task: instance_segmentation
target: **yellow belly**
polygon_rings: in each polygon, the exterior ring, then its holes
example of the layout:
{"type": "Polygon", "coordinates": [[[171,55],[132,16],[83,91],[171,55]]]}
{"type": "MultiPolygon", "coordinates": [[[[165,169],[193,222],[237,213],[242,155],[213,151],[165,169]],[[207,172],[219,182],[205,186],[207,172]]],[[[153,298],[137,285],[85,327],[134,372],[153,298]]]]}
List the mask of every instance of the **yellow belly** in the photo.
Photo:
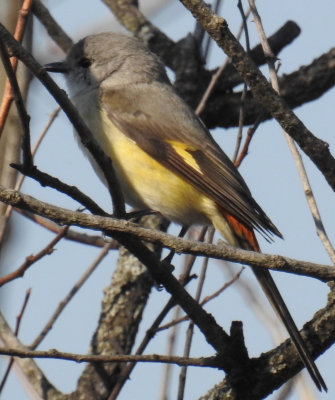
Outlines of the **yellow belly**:
{"type": "Polygon", "coordinates": [[[116,173],[124,194],[127,203],[137,208],[149,208],[158,211],[168,218],[177,222],[184,224],[210,224],[210,220],[204,210],[215,206],[214,202],[181,178],[160,164],[137,146],[134,142],[127,137],[114,125],[105,116],[102,128],[105,134],[99,134],[99,141],[106,153],[111,157],[116,173]]]}
{"type": "MultiPolygon", "coordinates": [[[[115,171],[126,201],[130,205],[139,209],[148,208],[159,212],[167,218],[183,225],[214,225],[231,244],[235,244],[235,239],[230,227],[219,211],[214,201],[199,190],[195,188],[183,179],[160,164],[141,149],[118,129],[103,112],[99,112],[96,107],[97,103],[92,93],[74,100],[83,117],[94,135],[95,139],[104,151],[112,160],[115,171]]],[[[99,176],[104,179],[95,162],[84,148],[99,176]]]]}

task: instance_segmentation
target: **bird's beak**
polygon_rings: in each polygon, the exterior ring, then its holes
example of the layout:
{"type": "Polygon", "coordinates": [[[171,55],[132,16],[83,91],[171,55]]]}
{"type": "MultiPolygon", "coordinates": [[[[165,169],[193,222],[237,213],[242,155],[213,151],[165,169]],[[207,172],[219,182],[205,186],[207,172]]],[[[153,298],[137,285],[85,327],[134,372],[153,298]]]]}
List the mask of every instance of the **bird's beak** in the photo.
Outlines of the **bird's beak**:
{"type": "Polygon", "coordinates": [[[69,68],[65,62],[66,61],[61,61],[63,62],[57,62],[46,64],[43,66],[44,70],[48,72],[59,73],[67,73],[69,70],[69,68]]]}

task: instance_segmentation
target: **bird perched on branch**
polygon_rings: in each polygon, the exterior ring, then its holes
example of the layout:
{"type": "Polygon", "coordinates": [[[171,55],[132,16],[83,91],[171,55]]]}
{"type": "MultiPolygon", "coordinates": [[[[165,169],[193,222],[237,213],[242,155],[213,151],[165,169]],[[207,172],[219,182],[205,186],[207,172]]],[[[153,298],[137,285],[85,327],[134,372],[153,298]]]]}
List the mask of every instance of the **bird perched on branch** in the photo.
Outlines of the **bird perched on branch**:
{"type": "MultiPolygon", "coordinates": [[[[253,198],[245,182],[233,164],[213,139],[202,122],[188,105],[176,94],[167,77],[164,66],[158,58],[138,39],[114,33],[102,33],[84,38],[72,47],[65,61],[46,65],[46,69],[51,72],[61,72],[65,75],[72,99],[91,131],[100,148],[112,159],[115,171],[126,202],[139,209],[148,208],[159,212],[167,218],[183,225],[213,225],[230,244],[247,250],[260,251],[255,231],[269,239],[273,234],[281,237],[280,232],[253,198]]],[[[286,327],[306,368],[319,389],[327,389],[325,384],[268,270],[251,267],[273,307],[286,327]]]]}

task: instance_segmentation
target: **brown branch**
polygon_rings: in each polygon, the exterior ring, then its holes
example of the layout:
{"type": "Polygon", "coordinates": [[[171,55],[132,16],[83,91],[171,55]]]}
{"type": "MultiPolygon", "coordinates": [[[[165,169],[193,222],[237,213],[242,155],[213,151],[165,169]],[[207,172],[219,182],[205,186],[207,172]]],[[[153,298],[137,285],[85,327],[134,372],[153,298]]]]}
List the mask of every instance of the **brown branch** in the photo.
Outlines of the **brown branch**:
{"type": "MultiPolygon", "coordinates": [[[[61,395],[55,388],[48,380],[42,372],[37,365],[34,360],[28,358],[22,359],[15,358],[14,369],[16,363],[26,376],[29,376],[29,379],[25,380],[25,385],[27,390],[31,395],[32,398],[37,398],[50,399],[49,394],[56,395],[61,395]]],[[[26,349],[14,334],[12,330],[11,330],[1,312],[0,313],[0,340],[1,346],[8,348],[12,348],[19,349],[25,351],[26,349]]]]}
{"type": "Polygon", "coordinates": [[[37,62],[30,53],[25,50],[12,36],[0,22],[0,40],[8,46],[13,54],[19,58],[43,84],[52,95],[64,111],[76,130],[83,144],[89,151],[92,155],[103,173],[110,193],[113,201],[115,215],[122,216],[125,214],[125,208],[123,195],[119,186],[111,160],[97,144],[93,136],[77,110],[73,105],[64,91],[60,89],[43,68],[37,62]]]}
{"type": "Polygon", "coordinates": [[[66,54],[73,44],[71,39],[54,19],[51,15],[47,8],[42,4],[40,0],[33,0],[32,11],[46,29],[49,35],[66,54]]]}
{"type": "Polygon", "coordinates": [[[0,186],[0,200],[15,207],[37,214],[61,224],[78,226],[89,229],[101,231],[108,235],[115,236],[119,241],[119,238],[137,238],[141,240],[163,246],[176,252],[210,257],[265,268],[313,277],[325,282],[335,280],[335,271],[333,267],[293,259],[277,255],[273,255],[248,251],[236,248],[223,243],[216,245],[178,238],[172,235],[154,230],[147,229],[129,221],[90,215],[85,213],[75,212],[39,201],[30,196],[23,194],[12,189],[5,189],[0,186]]]}
{"type": "Polygon", "coordinates": [[[35,166],[31,164],[29,165],[20,165],[12,163],[11,166],[20,172],[24,175],[29,177],[35,180],[40,183],[44,187],[50,187],[55,189],[58,191],[67,195],[77,202],[83,206],[88,210],[94,214],[104,216],[110,215],[102,209],[98,204],[84,193],[79,190],[76,186],[67,184],[63,182],[57,178],[50,175],[40,170],[35,166]]]}
{"type": "Polygon", "coordinates": [[[65,308],[78,291],[84,284],[106,256],[111,248],[111,244],[107,242],[101,251],[98,256],[85,272],[71,289],[65,297],[59,304],[47,323],[44,327],[39,335],[35,339],[29,347],[35,350],[44,339],[53,326],[60,315],[65,308]]]}
{"type": "Polygon", "coordinates": [[[62,352],[52,349],[47,351],[27,350],[5,347],[0,347],[0,354],[10,356],[22,358],[58,359],[72,361],[79,363],[87,362],[92,363],[109,363],[113,362],[124,363],[128,362],[159,363],[172,363],[180,366],[184,365],[204,367],[217,367],[216,358],[212,357],[202,358],[193,358],[173,356],[167,356],[155,354],[149,355],[116,355],[110,356],[102,355],[86,355],[62,352]]]}
{"type": "Polygon", "coordinates": [[[232,34],[229,29],[226,21],[222,18],[214,14],[208,6],[202,0],[180,0],[191,12],[196,19],[201,23],[204,28],[231,59],[233,64],[249,86],[254,96],[262,105],[278,122],[287,133],[294,139],[322,173],[330,186],[335,190],[335,160],[329,150],[328,144],[317,138],[309,131],[298,117],[293,112],[285,102],[275,91],[267,81],[265,77],[246,53],[240,44],[232,34]]]}
{"type": "Polygon", "coordinates": [[[160,56],[164,63],[174,70],[176,69],[176,61],[178,64],[178,60],[173,60],[173,54],[175,51],[176,46],[174,42],[148,20],[138,7],[138,2],[133,0],[102,0],[111,10],[121,24],[128,30],[148,44],[151,50],[160,56]]]}
{"type": "MultiPolygon", "coordinates": [[[[200,302],[201,295],[205,281],[208,267],[209,258],[205,257],[203,260],[202,265],[195,296],[195,301],[200,302]]],[[[190,321],[187,329],[186,334],[183,356],[185,357],[189,357],[193,338],[194,329],[194,325],[193,321],[190,321]]],[[[187,370],[187,366],[183,366],[180,371],[179,378],[179,382],[177,396],[177,400],[183,400],[184,396],[186,382],[187,370]]],[[[207,233],[207,243],[212,243],[214,238],[215,228],[211,226],[207,233]]]]}
{"type": "MultiPolygon", "coordinates": [[[[114,270],[112,280],[104,290],[104,297],[102,298],[99,322],[91,340],[90,353],[98,355],[130,354],[136,338],[142,318],[142,314],[147,304],[154,282],[146,267],[124,247],[120,247],[117,264],[114,270]]],[[[79,398],[84,400],[95,399],[106,399],[120,377],[120,373],[124,366],[118,363],[100,365],[90,364],[86,366],[80,378],[73,399],[79,398]]],[[[141,222],[145,226],[163,230],[167,228],[166,222],[158,215],[151,215],[141,218],[141,222]]],[[[150,249],[154,248],[155,255],[160,258],[162,249],[155,246],[150,245],[150,249]]]]}
{"type": "MultiPolygon", "coordinates": [[[[265,398],[302,369],[302,364],[290,339],[288,339],[276,348],[266,353],[263,353],[259,358],[251,359],[249,363],[244,364],[234,377],[228,376],[205,395],[201,397],[202,399],[221,400],[231,400],[248,399],[252,400],[265,398]]],[[[334,285],[332,283],[327,305],[316,313],[312,320],[305,324],[301,332],[303,339],[308,345],[310,352],[314,358],[326,351],[335,342],[335,324],[331,323],[335,320],[335,296],[334,285]]]]}
{"type": "MultiPolygon", "coordinates": [[[[288,21],[277,31],[267,38],[274,53],[277,57],[281,51],[287,46],[293,42],[299,35],[301,31],[299,27],[296,23],[292,21],[288,21]]],[[[241,76],[237,71],[231,62],[227,66],[226,72],[222,78],[219,83],[219,89],[222,91],[229,92],[235,87],[239,85],[244,82],[243,78],[241,76]]],[[[249,55],[256,65],[260,66],[266,64],[266,58],[263,51],[261,44],[257,44],[252,50],[251,48],[249,55]]],[[[236,35],[237,39],[239,39],[239,35],[236,35]]]]}
{"type": "MultiPolygon", "coordinates": [[[[335,48],[332,48],[326,53],[315,59],[309,64],[301,66],[299,69],[289,74],[286,74],[279,78],[279,83],[281,90],[281,96],[291,108],[295,108],[301,105],[321,97],[324,93],[335,85],[335,48]]],[[[239,106],[239,101],[241,94],[238,92],[231,93],[230,84],[219,81],[215,92],[208,102],[206,109],[202,115],[202,118],[210,128],[219,126],[224,127],[232,127],[237,126],[239,106]],[[226,113],[218,112],[224,108],[226,113]]],[[[262,121],[271,118],[271,115],[248,91],[245,106],[245,125],[249,125],[254,124],[260,114],[262,114],[262,121]]],[[[228,66],[224,77],[228,76],[228,66]]]]}
{"type": "MultiPolygon", "coordinates": [[[[0,137],[1,137],[11,104],[14,98],[13,95],[12,86],[7,78],[5,85],[5,87],[2,102],[0,106],[0,137]]],[[[17,22],[14,34],[14,38],[18,41],[21,42],[24,32],[27,20],[28,15],[32,4],[32,0],[24,0],[21,9],[19,10],[17,22]]],[[[11,60],[11,66],[14,73],[16,72],[18,60],[15,56],[11,60]]]]}
{"type": "MultiPolygon", "coordinates": [[[[45,127],[42,131],[37,140],[32,151],[32,156],[34,157],[41,143],[49,129],[52,124],[59,114],[60,108],[58,107],[50,116],[49,120],[45,127]]],[[[7,208],[3,218],[4,218],[4,223],[6,224],[11,215],[13,208],[9,206],[7,208]]],[[[24,175],[20,176],[16,183],[15,188],[16,190],[20,190],[20,189],[25,178],[24,175]]],[[[3,229],[0,233],[0,243],[2,243],[3,239],[4,231],[3,229]]]]}
{"type": "Polygon", "coordinates": [[[244,143],[243,147],[237,159],[234,163],[235,167],[238,168],[241,164],[244,158],[245,158],[248,153],[249,147],[252,139],[255,132],[259,126],[261,121],[261,117],[260,116],[253,126],[249,128],[247,132],[247,136],[244,143]]]}
{"type": "MultiPolygon", "coordinates": [[[[142,354],[149,343],[151,341],[158,331],[158,328],[168,313],[176,304],[173,297],[171,297],[150,326],[141,342],[136,351],[136,354],[142,354]]],[[[118,378],[108,399],[109,400],[115,400],[136,365],[135,363],[130,363],[122,369],[118,378]]],[[[189,282],[190,278],[190,273],[192,268],[195,261],[195,256],[191,256],[187,261],[185,268],[180,277],[179,282],[184,286],[189,282]]],[[[198,241],[203,241],[206,232],[206,228],[202,228],[198,236],[198,241]]]]}
{"type": "Polygon", "coordinates": [[[35,263],[45,256],[50,255],[53,251],[55,246],[65,235],[68,227],[64,227],[61,231],[52,241],[39,252],[35,255],[28,256],[23,264],[17,269],[11,273],[1,278],[0,279],[0,287],[1,287],[11,281],[23,276],[26,271],[35,263]]]}
{"type": "MultiPolygon", "coordinates": [[[[66,234],[65,239],[80,243],[86,244],[92,246],[98,247],[102,247],[106,244],[106,240],[105,240],[100,236],[95,235],[91,235],[79,232],[69,229],[66,234]]],[[[15,211],[20,214],[46,229],[57,234],[60,233],[63,227],[46,218],[16,208],[15,211]]],[[[119,244],[114,240],[110,240],[113,249],[119,249],[119,244]]]]}
{"type": "MultiPolygon", "coordinates": [[[[302,158],[293,139],[284,130],[284,135],[286,139],[300,177],[308,205],[315,225],[316,231],[333,264],[335,265],[335,251],[328,237],[323,223],[318,208],[302,158]]],[[[250,7],[252,11],[256,27],[260,38],[264,53],[267,57],[267,62],[269,70],[271,85],[280,95],[280,90],[277,72],[275,65],[276,60],[266,37],[262,22],[254,0],[249,0],[250,7]]]]}
{"type": "MultiPolygon", "coordinates": [[[[14,333],[16,337],[18,335],[22,319],[23,316],[30,297],[31,291],[31,289],[28,289],[25,296],[23,304],[21,308],[21,310],[16,319],[16,325],[14,333]]],[[[14,363],[14,359],[15,358],[11,357],[9,363],[5,372],[2,380],[0,384],[0,393],[1,393],[7,380],[13,364],[14,363]]]]}
{"type": "Polygon", "coordinates": [[[13,94],[19,118],[23,132],[22,146],[23,150],[23,163],[32,163],[32,158],[30,146],[30,130],[29,126],[30,118],[26,110],[22,95],[13,69],[11,64],[7,50],[3,42],[0,40],[0,48],[1,58],[9,81],[13,94]]]}
{"type": "MultiPolygon", "coordinates": [[[[244,267],[242,267],[238,273],[229,281],[225,283],[222,287],[210,295],[206,296],[200,303],[201,306],[203,306],[210,301],[217,297],[229,287],[238,280],[240,276],[244,269],[244,267]]],[[[168,329],[173,326],[182,322],[188,321],[190,319],[186,316],[185,316],[178,319],[175,319],[163,325],[160,325],[156,330],[157,332],[160,331],[168,329]]]]}

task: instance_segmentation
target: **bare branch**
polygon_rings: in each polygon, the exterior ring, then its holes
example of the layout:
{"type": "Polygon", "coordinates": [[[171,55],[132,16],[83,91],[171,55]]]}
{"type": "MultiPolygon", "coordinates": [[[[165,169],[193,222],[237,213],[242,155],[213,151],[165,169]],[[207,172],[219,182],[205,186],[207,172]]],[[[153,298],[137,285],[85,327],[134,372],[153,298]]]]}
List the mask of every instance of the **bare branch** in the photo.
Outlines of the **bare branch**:
{"type": "MultiPolygon", "coordinates": [[[[238,400],[242,398],[255,399],[262,399],[267,397],[271,393],[299,371],[301,367],[301,362],[297,357],[297,353],[292,342],[288,339],[278,347],[266,353],[264,353],[258,358],[251,359],[249,363],[245,363],[239,371],[236,377],[238,381],[239,387],[234,386],[234,379],[225,379],[214,387],[205,395],[200,398],[203,400],[238,400]]],[[[301,332],[303,338],[309,345],[309,349],[313,357],[321,353],[330,347],[335,339],[335,325],[329,322],[334,320],[335,316],[335,299],[334,284],[329,295],[327,305],[316,313],[312,320],[305,324],[304,328],[301,332]],[[327,332],[326,336],[321,332],[327,332]]]]}
{"type": "MultiPolygon", "coordinates": [[[[14,335],[18,336],[19,331],[22,319],[23,316],[30,297],[31,291],[31,289],[28,289],[25,296],[23,304],[21,310],[16,319],[16,325],[14,335]]],[[[14,359],[12,356],[5,372],[2,380],[0,384],[0,393],[1,393],[7,380],[13,364],[14,363],[14,359]]]]}
{"type": "Polygon", "coordinates": [[[64,227],[58,235],[39,252],[35,255],[28,256],[23,264],[17,269],[13,272],[1,278],[0,279],[0,287],[4,285],[13,280],[23,276],[26,271],[35,263],[45,256],[50,254],[54,251],[54,247],[65,235],[68,227],[64,227]]]}
{"type": "Polygon", "coordinates": [[[3,64],[7,74],[8,79],[10,83],[13,93],[14,98],[20,121],[23,133],[22,147],[25,149],[24,154],[24,163],[31,163],[32,161],[30,147],[30,130],[29,126],[30,118],[25,108],[24,103],[16,77],[8,55],[7,50],[3,42],[0,41],[0,51],[3,64]]]}
{"type": "MultiPolygon", "coordinates": [[[[72,241],[85,244],[92,246],[98,247],[102,247],[106,244],[106,240],[105,240],[100,236],[95,235],[95,236],[79,232],[74,231],[69,229],[66,234],[65,238],[72,241]]],[[[16,208],[15,211],[46,229],[57,234],[64,228],[50,220],[23,210],[16,208]]],[[[114,240],[110,240],[113,249],[119,249],[119,244],[114,240]]]]}
{"type": "MultiPolygon", "coordinates": [[[[199,278],[196,292],[195,296],[195,300],[200,303],[201,294],[205,281],[208,265],[209,259],[210,258],[206,257],[203,259],[201,271],[199,278]]],[[[191,320],[187,329],[184,350],[183,355],[188,358],[191,350],[194,328],[194,324],[191,320]]],[[[179,400],[183,400],[186,382],[187,370],[187,366],[182,366],[179,376],[179,381],[177,399],[179,400]]],[[[207,237],[207,243],[212,243],[213,241],[215,230],[213,226],[208,230],[207,237]]]]}
{"type": "MultiPolygon", "coordinates": [[[[24,385],[31,398],[36,399],[44,398],[48,400],[50,395],[60,394],[51,384],[47,379],[34,361],[30,359],[15,359],[14,368],[16,368],[22,379],[24,385]]],[[[19,351],[26,351],[26,349],[17,338],[11,330],[1,312],[0,313],[0,342],[2,346],[7,346],[4,348],[14,348],[19,351]]]]}
{"type": "Polygon", "coordinates": [[[53,18],[46,7],[42,4],[40,0],[33,0],[32,10],[34,14],[45,27],[49,35],[66,54],[73,44],[73,42],[71,39],[53,18]]]}
{"type": "Polygon", "coordinates": [[[333,267],[293,259],[277,255],[273,255],[248,251],[236,248],[223,243],[216,245],[188,240],[176,237],[162,232],[141,227],[129,221],[90,215],[61,208],[37,200],[30,196],[18,192],[12,189],[5,189],[0,186],[0,201],[42,216],[62,224],[78,226],[89,229],[103,231],[106,235],[117,236],[118,241],[121,235],[123,239],[126,237],[135,237],[141,240],[160,245],[173,250],[177,253],[183,253],[210,257],[218,259],[227,260],[249,265],[256,265],[260,267],[303,275],[313,277],[325,282],[331,281],[335,279],[335,272],[333,267]]]}
{"type": "MultiPolygon", "coordinates": [[[[172,296],[158,315],[150,326],[141,342],[136,351],[136,354],[142,354],[149,343],[151,341],[158,331],[159,326],[168,313],[176,304],[172,296]]],[[[120,374],[108,399],[109,400],[115,400],[129,376],[132,371],[136,365],[135,363],[130,363],[123,368],[120,374]]],[[[179,278],[179,282],[184,286],[189,282],[189,276],[195,260],[195,256],[190,256],[186,263],[184,270],[179,278]]],[[[206,228],[202,228],[198,236],[198,240],[202,241],[206,232],[206,228]]]]}
{"type": "MultiPolygon", "coordinates": [[[[302,184],[310,211],[313,218],[317,233],[332,262],[335,266],[335,251],[328,237],[324,227],[310,183],[307,174],[302,158],[297,148],[293,139],[284,130],[284,134],[296,165],[302,184]]],[[[269,68],[271,84],[277,93],[280,94],[280,88],[277,73],[275,66],[275,58],[265,34],[261,20],[254,0],[249,0],[250,7],[253,14],[254,19],[260,38],[264,53],[267,59],[267,63],[269,68]]]]}
{"type": "Polygon", "coordinates": [[[106,243],[101,251],[98,256],[76,283],[70,290],[63,300],[61,301],[49,320],[40,333],[29,347],[35,350],[44,339],[48,333],[52,328],[57,319],[68,304],[78,291],[84,284],[108,253],[111,247],[111,243],[106,243]]]}
{"type": "Polygon", "coordinates": [[[17,43],[4,26],[0,23],[0,40],[8,46],[13,54],[19,58],[46,87],[64,111],[76,130],[83,144],[91,153],[103,173],[107,183],[108,188],[112,198],[116,216],[123,216],[125,213],[125,208],[123,195],[119,186],[111,160],[97,144],[93,136],[77,110],[73,105],[64,91],[60,89],[43,68],[37,62],[30,53],[28,53],[18,42],[17,43]]]}
{"type": "Polygon", "coordinates": [[[217,367],[216,357],[200,358],[193,358],[173,356],[167,356],[155,354],[151,355],[116,355],[110,356],[102,355],[104,356],[96,355],[84,355],[58,351],[54,349],[47,351],[27,350],[16,348],[4,347],[0,349],[0,354],[16,357],[25,358],[36,358],[59,359],[73,361],[79,363],[89,362],[90,363],[97,363],[102,362],[107,363],[116,362],[120,363],[135,362],[166,363],[173,363],[181,366],[184,365],[206,367],[217,367]]]}
{"type": "MultiPolygon", "coordinates": [[[[0,108],[0,136],[1,136],[8,114],[11,104],[13,100],[13,95],[12,86],[7,78],[5,85],[4,93],[2,101],[0,108]]],[[[18,14],[18,18],[14,34],[14,38],[18,41],[21,42],[25,29],[28,15],[32,4],[32,0],[24,0],[21,8],[18,14]]],[[[15,56],[11,61],[11,66],[14,74],[15,74],[17,67],[18,60],[15,56]]]]}
{"type": "Polygon", "coordinates": [[[138,7],[138,2],[133,0],[102,0],[111,10],[121,24],[128,30],[146,42],[153,52],[157,53],[166,64],[173,69],[175,69],[174,62],[171,62],[171,55],[176,47],[174,42],[148,20],[138,7]]]}
{"type": "Polygon", "coordinates": [[[322,173],[330,186],[335,190],[335,159],[330,153],[328,144],[317,138],[311,133],[270,85],[264,76],[256,66],[230,31],[226,21],[222,18],[214,14],[206,4],[200,0],[179,0],[184,4],[230,58],[237,71],[241,74],[251,89],[253,95],[262,105],[278,122],[282,127],[299,145],[302,150],[307,154],[322,173]]]}

